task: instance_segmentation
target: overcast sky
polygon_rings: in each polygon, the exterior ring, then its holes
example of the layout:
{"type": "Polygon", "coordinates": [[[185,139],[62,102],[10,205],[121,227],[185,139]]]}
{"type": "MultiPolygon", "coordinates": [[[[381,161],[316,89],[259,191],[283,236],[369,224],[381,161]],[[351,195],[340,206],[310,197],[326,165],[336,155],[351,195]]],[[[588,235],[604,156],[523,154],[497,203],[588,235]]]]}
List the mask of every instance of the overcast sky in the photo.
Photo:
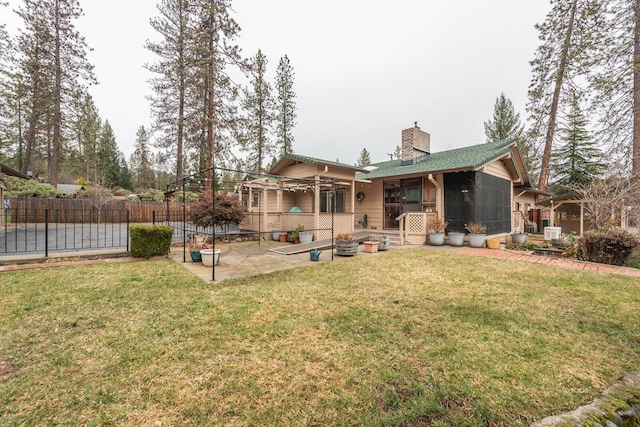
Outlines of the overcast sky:
{"type": "MultiPolygon", "coordinates": [[[[539,42],[534,24],[542,22],[550,7],[549,0],[395,0],[234,0],[235,19],[242,28],[238,42],[247,58],[261,49],[268,59],[269,78],[272,82],[280,56],[288,55],[295,72],[294,90],[297,94],[298,119],[295,131],[294,151],[300,154],[353,164],[363,148],[369,150],[373,162],[386,160],[400,142],[401,130],[413,126],[414,121],[431,135],[432,152],[485,142],[483,123],[491,118],[496,98],[502,92],[512,100],[524,123],[527,89],[531,76],[530,61],[539,42]]],[[[142,66],[157,59],[143,48],[146,39],[158,37],[149,25],[149,19],[157,14],[156,0],[80,0],[85,16],[75,23],[93,50],[89,56],[100,84],[90,90],[103,119],[109,120],[115,132],[119,146],[128,158],[132,151],[137,128],[152,124],[146,97],[149,93],[149,74],[142,66]]],[[[10,0],[10,8],[15,9],[20,1],[10,0]]]]}

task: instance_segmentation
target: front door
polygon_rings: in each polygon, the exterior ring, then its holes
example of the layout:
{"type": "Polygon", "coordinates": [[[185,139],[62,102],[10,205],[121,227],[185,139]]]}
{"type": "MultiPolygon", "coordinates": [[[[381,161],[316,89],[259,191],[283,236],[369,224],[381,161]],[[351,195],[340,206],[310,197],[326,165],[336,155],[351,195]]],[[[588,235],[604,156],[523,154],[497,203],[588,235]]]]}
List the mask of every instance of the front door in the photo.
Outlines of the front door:
{"type": "Polygon", "coordinates": [[[384,181],[384,213],[385,217],[384,224],[384,229],[399,229],[399,224],[396,218],[405,212],[421,212],[421,178],[416,179],[412,179],[389,181],[384,181]]]}

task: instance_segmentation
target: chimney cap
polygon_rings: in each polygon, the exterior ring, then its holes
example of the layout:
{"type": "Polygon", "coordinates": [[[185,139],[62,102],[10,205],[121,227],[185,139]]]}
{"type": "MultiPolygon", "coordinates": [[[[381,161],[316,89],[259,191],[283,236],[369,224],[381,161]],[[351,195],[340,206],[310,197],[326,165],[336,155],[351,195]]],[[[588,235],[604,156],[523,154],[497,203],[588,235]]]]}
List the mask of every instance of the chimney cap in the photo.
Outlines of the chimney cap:
{"type": "Polygon", "coordinates": [[[415,121],[414,122],[414,127],[419,129],[419,126],[416,124],[419,122],[415,121]]]}

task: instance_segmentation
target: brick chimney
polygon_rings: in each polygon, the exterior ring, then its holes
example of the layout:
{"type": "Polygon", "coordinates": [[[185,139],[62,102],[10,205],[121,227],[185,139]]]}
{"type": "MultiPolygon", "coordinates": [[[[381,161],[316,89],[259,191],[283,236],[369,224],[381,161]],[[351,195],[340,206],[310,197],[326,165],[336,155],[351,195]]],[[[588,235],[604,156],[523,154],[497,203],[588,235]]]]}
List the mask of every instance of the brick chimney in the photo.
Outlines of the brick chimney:
{"type": "Polygon", "coordinates": [[[414,123],[414,127],[406,129],[402,131],[401,162],[402,165],[414,164],[429,157],[430,153],[430,134],[421,130],[416,121],[414,123]]]}

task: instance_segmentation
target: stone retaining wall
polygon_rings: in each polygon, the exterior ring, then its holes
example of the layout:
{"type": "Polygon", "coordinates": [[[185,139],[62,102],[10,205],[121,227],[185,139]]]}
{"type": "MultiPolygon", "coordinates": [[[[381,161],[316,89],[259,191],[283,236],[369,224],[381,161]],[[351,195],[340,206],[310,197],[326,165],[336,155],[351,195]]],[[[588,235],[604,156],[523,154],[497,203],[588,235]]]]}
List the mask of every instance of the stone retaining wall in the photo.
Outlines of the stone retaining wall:
{"type": "Polygon", "coordinates": [[[640,427],[640,373],[626,375],[621,382],[611,387],[589,404],[567,413],[546,418],[537,423],[531,425],[531,427],[640,427]]]}

